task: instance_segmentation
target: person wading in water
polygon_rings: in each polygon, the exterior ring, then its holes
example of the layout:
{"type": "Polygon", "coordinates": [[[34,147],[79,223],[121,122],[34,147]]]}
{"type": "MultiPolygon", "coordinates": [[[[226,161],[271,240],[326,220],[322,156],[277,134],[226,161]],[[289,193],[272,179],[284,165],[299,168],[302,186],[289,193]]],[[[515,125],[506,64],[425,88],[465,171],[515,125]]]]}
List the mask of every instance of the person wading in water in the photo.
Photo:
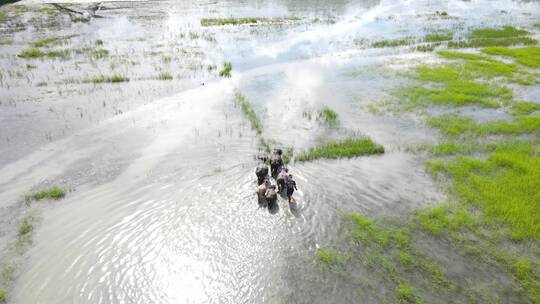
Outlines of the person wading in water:
{"type": "Polygon", "coordinates": [[[272,154],[270,159],[271,173],[272,177],[276,178],[278,174],[280,169],[283,165],[282,155],[282,151],[281,149],[277,149],[272,152],[272,154]]]}
{"type": "Polygon", "coordinates": [[[292,203],[293,199],[292,200],[292,196],[295,190],[298,190],[296,184],[296,183],[293,179],[293,177],[290,173],[286,181],[287,193],[287,195],[289,203],[292,203]]]}

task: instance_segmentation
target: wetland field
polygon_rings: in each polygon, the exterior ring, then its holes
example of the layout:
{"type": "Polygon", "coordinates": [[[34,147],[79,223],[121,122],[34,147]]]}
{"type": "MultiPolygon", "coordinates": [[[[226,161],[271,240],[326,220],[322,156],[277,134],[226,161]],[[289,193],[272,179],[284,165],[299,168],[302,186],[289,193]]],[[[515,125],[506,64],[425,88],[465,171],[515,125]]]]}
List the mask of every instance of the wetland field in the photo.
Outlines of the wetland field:
{"type": "Polygon", "coordinates": [[[355,0],[265,0],[61,1],[0,1],[0,304],[69,303],[534,303],[540,304],[540,1],[529,0],[355,0]],[[281,195],[273,209],[258,205],[256,171],[260,156],[282,148],[284,161],[298,186],[291,204],[281,195]]]}

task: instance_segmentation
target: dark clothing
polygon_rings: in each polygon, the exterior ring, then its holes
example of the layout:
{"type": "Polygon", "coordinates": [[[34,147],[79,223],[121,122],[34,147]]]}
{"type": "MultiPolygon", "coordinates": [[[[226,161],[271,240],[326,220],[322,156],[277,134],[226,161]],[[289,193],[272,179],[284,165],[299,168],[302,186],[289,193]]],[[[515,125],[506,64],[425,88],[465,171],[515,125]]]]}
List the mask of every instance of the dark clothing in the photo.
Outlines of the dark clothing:
{"type": "Polygon", "coordinates": [[[283,165],[283,161],[281,155],[277,153],[273,153],[271,157],[271,173],[273,177],[276,177],[280,169],[283,165]]]}
{"type": "Polygon", "coordinates": [[[290,198],[294,192],[296,188],[296,182],[293,180],[289,178],[288,177],[286,185],[287,189],[287,197],[289,197],[290,198]]]}
{"type": "Polygon", "coordinates": [[[276,202],[277,198],[277,194],[275,190],[273,189],[268,189],[265,194],[266,200],[270,208],[276,202]]]}
{"type": "Polygon", "coordinates": [[[258,182],[258,185],[261,185],[264,181],[265,179],[268,175],[268,166],[263,164],[260,164],[256,169],[256,174],[258,182]]]}

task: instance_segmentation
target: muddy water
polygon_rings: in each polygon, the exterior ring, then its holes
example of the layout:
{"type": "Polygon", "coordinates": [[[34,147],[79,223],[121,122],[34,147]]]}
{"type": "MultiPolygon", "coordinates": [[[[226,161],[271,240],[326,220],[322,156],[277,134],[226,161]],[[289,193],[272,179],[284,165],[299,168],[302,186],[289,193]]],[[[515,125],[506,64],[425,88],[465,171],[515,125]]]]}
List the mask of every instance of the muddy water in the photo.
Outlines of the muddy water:
{"type": "MultiPolygon", "coordinates": [[[[135,80],[125,84],[58,84],[65,79],[81,76],[74,59],[43,61],[24,83],[7,79],[2,87],[2,128],[3,152],[0,186],[2,204],[9,205],[35,186],[58,183],[72,189],[64,200],[42,207],[42,218],[12,291],[12,303],[352,303],[360,297],[371,303],[380,303],[379,290],[361,290],[353,283],[338,283],[315,267],[313,257],[316,247],[340,243],[341,213],[350,210],[373,216],[406,214],[444,199],[423,170],[423,158],[406,152],[405,145],[432,142],[437,136],[413,117],[381,117],[367,112],[367,104],[386,97],[385,88],[397,86],[401,80],[388,71],[397,72],[417,61],[434,60],[430,55],[394,50],[362,48],[354,40],[419,35],[433,27],[507,24],[518,19],[527,24],[534,21],[529,12],[539,11],[537,4],[502,1],[486,6],[486,1],[413,1],[401,3],[367,1],[363,3],[316,1],[211,2],[106,2],[98,13],[107,17],[67,28],[55,24],[63,35],[78,34],[69,45],[89,43],[101,38],[117,57],[139,63],[113,68],[115,58],[86,63],[88,76],[120,72],[135,80]],[[252,102],[263,123],[263,137],[275,145],[302,150],[326,138],[357,134],[368,135],[386,147],[385,155],[346,160],[320,161],[290,165],[299,187],[293,209],[282,198],[276,213],[258,207],[254,193],[254,155],[258,152],[257,137],[232,101],[236,91],[242,92],[252,102]],[[200,28],[199,21],[202,16],[298,16],[302,20],[278,25],[200,28]],[[220,65],[225,60],[233,62],[233,78],[222,80],[206,69],[189,70],[189,64],[220,65]],[[339,112],[339,128],[323,128],[313,117],[322,106],[328,106],[339,112]],[[165,69],[174,75],[174,81],[164,83],[147,78],[165,69]],[[459,18],[441,20],[431,16],[435,10],[447,10],[459,18]],[[191,32],[214,38],[209,40],[185,38],[191,32]],[[172,65],[163,65],[162,56],[173,56],[172,65]],[[164,53],[155,59],[149,52],[158,48],[164,53]],[[50,84],[43,88],[34,85],[44,79],[50,84]],[[313,22],[317,19],[333,18],[335,22],[313,22]],[[27,101],[33,98],[41,100],[39,104],[27,101]],[[67,88],[72,94],[58,94],[67,88]]],[[[43,38],[43,29],[29,27],[12,35],[21,41],[6,48],[14,55],[32,39],[43,38]]],[[[14,56],[2,57],[2,69],[19,68],[24,62],[14,56]]],[[[75,3],[74,8],[85,9],[87,4],[75,3]]]]}

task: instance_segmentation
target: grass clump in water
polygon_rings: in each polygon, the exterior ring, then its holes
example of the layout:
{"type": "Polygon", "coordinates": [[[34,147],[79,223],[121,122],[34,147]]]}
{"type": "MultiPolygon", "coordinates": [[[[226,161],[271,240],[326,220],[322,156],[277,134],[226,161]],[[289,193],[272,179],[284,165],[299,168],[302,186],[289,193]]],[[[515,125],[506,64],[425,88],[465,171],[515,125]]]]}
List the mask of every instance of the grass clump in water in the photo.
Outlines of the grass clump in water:
{"type": "Polygon", "coordinates": [[[67,50],[57,51],[50,51],[44,52],[37,48],[33,48],[31,49],[25,50],[18,54],[18,57],[28,59],[32,59],[45,57],[54,58],[64,58],[64,59],[69,57],[69,53],[67,50]]]}
{"type": "Polygon", "coordinates": [[[449,41],[453,39],[453,33],[433,33],[425,36],[424,39],[425,42],[438,42],[449,41]]]}
{"type": "Polygon", "coordinates": [[[319,111],[318,116],[319,120],[325,124],[332,126],[336,125],[338,121],[338,115],[335,111],[328,107],[324,107],[323,109],[319,111]]]}
{"type": "Polygon", "coordinates": [[[238,92],[235,95],[235,104],[239,106],[240,106],[241,109],[244,115],[249,121],[253,130],[255,130],[257,134],[261,134],[262,132],[262,125],[250,102],[249,102],[245,96],[238,92]]]}
{"type": "Polygon", "coordinates": [[[47,39],[43,39],[35,41],[32,44],[32,46],[37,48],[42,47],[47,47],[53,45],[60,45],[64,43],[64,39],[60,38],[45,38],[47,39]]]}
{"type": "Polygon", "coordinates": [[[348,138],[340,140],[309,149],[309,150],[298,155],[297,160],[300,161],[308,161],[321,158],[337,159],[338,158],[347,158],[364,155],[379,154],[384,153],[384,147],[374,142],[369,137],[363,137],[361,138],[348,138]]]}
{"type": "Polygon", "coordinates": [[[339,252],[333,249],[326,247],[322,247],[317,250],[316,255],[316,261],[320,264],[324,265],[328,267],[333,267],[337,266],[342,262],[343,258],[339,253],[339,252]]]}
{"type": "Polygon", "coordinates": [[[173,77],[170,73],[166,72],[161,72],[155,79],[165,81],[174,79],[173,78],[173,77]]]}
{"type": "Polygon", "coordinates": [[[101,75],[103,76],[101,76],[84,81],[84,82],[97,84],[102,83],[112,83],[129,82],[130,80],[129,78],[121,75],[105,76],[101,75]]]}
{"type": "Polygon", "coordinates": [[[532,113],[536,111],[540,111],[540,103],[535,103],[523,101],[519,101],[521,102],[514,102],[511,107],[512,114],[517,115],[527,115],[532,113]]]}
{"type": "Polygon", "coordinates": [[[205,18],[201,19],[201,25],[204,26],[217,26],[232,25],[251,24],[255,24],[257,23],[259,19],[254,17],[249,17],[245,18],[205,18]]]}
{"type": "Polygon", "coordinates": [[[8,18],[8,17],[7,13],[4,12],[0,12],[0,22],[6,21],[8,18]]]}
{"type": "Polygon", "coordinates": [[[96,45],[99,46],[103,45],[104,43],[104,41],[100,39],[97,39],[95,42],[96,45]]]}
{"type": "Polygon", "coordinates": [[[511,57],[518,63],[525,66],[529,67],[536,68],[540,67],[540,47],[536,46],[529,46],[531,47],[518,48],[496,47],[492,47],[483,49],[482,52],[492,55],[498,55],[502,56],[511,57]]]}
{"type": "Polygon", "coordinates": [[[62,198],[65,196],[65,192],[62,188],[54,187],[49,189],[33,193],[31,196],[34,200],[51,199],[57,200],[62,198]]]}
{"type": "Polygon", "coordinates": [[[527,31],[515,28],[511,26],[505,26],[501,28],[480,28],[472,30],[467,37],[470,40],[462,41],[452,41],[448,43],[448,47],[455,48],[485,47],[519,45],[517,44],[529,45],[536,44],[538,41],[527,36],[531,34],[527,31]]]}
{"type": "Polygon", "coordinates": [[[417,292],[415,288],[407,284],[400,284],[398,287],[397,292],[397,296],[399,303],[406,304],[418,304],[423,302],[417,293],[417,292]]]}
{"type": "Polygon", "coordinates": [[[398,47],[399,46],[409,45],[411,44],[411,40],[409,39],[396,39],[392,40],[382,40],[374,42],[371,45],[372,47],[377,48],[398,47]]]}
{"type": "Polygon", "coordinates": [[[19,228],[18,232],[18,236],[21,237],[25,236],[33,230],[33,226],[28,219],[24,219],[19,228]]]}
{"type": "Polygon", "coordinates": [[[477,123],[473,118],[459,116],[454,114],[448,114],[431,118],[427,120],[427,124],[432,127],[438,128],[445,135],[451,137],[456,137],[463,136],[467,137],[480,136],[492,134],[509,135],[540,133],[540,116],[536,115],[526,116],[518,116],[514,121],[499,120],[482,123],[477,123]]]}
{"type": "Polygon", "coordinates": [[[223,69],[219,72],[219,76],[222,77],[228,78],[231,77],[232,63],[228,62],[227,61],[224,65],[223,69]]]}
{"type": "Polygon", "coordinates": [[[97,59],[101,59],[107,57],[109,55],[109,51],[105,49],[98,49],[100,50],[95,50],[92,55],[93,57],[97,59]]]}

